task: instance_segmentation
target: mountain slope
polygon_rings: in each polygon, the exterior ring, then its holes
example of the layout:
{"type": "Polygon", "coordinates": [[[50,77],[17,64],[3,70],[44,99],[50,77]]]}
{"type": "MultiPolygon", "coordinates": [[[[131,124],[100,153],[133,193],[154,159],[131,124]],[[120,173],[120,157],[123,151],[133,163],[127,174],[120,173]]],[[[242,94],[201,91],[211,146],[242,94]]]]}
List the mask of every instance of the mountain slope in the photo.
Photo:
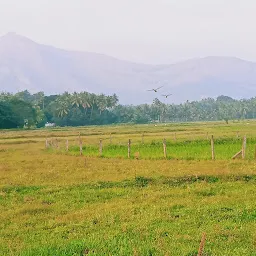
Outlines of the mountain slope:
{"type": "Polygon", "coordinates": [[[38,44],[27,38],[11,33],[0,38],[0,90],[15,92],[15,91],[27,89],[33,92],[38,91],[45,91],[47,94],[52,93],[60,93],[65,91],[84,90],[97,93],[117,93],[120,97],[121,103],[138,103],[151,102],[154,97],[162,98],[161,93],[170,92],[174,94],[168,101],[177,103],[182,101],[199,99],[202,97],[214,97],[221,94],[225,94],[237,98],[256,96],[256,63],[246,61],[235,58],[223,57],[210,57],[199,59],[195,59],[171,65],[152,65],[140,64],[119,60],[102,54],[83,52],[62,50],[49,46],[38,44]],[[164,83],[164,88],[158,93],[146,92],[147,89],[155,87],[164,83]]]}

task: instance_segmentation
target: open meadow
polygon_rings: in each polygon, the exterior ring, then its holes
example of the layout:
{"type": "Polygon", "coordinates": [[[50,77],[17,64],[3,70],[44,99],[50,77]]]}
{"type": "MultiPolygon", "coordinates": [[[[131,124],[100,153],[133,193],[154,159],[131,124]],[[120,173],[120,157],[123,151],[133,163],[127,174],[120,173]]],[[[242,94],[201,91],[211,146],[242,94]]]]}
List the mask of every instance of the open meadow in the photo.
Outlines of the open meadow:
{"type": "Polygon", "coordinates": [[[31,130],[0,130],[0,255],[37,256],[129,255],[148,256],[152,255],[197,256],[202,233],[206,234],[203,256],[256,255],[256,155],[255,151],[256,141],[256,121],[226,123],[222,122],[166,124],[99,126],[68,128],[55,128],[31,130]],[[244,158],[230,159],[241,150],[245,134],[247,141],[244,151],[244,158]],[[214,161],[212,157],[211,135],[214,139],[214,161]],[[166,150],[164,154],[163,139],[166,139],[166,150]],[[130,139],[130,154],[128,154],[128,143],[130,139]]]}

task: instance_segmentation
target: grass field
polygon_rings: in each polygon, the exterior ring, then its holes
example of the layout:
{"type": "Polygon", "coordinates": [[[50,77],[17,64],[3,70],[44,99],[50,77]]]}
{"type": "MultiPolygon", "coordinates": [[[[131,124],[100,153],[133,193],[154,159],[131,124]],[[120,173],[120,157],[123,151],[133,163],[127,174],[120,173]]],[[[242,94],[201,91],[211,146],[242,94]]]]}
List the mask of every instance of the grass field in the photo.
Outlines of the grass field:
{"type": "MultiPolygon", "coordinates": [[[[188,160],[208,160],[212,158],[211,151],[210,140],[204,139],[206,140],[186,141],[175,142],[169,141],[166,142],[167,154],[167,159],[188,160]]],[[[131,144],[131,154],[130,158],[138,158],[134,156],[138,151],[139,153],[139,159],[148,159],[152,160],[157,159],[164,159],[163,142],[154,140],[150,143],[141,143],[131,144]]],[[[232,158],[237,152],[241,150],[242,144],[242,139],[224,138],[226,139],[219,139],[215,140],[215,159],[222,160],[227,160],[232,158]]],[[[128,158],[128,147],[126,142],[121,144],[109,144],[104,147],[101,156],[105,158],[128,158]]],[[[94,157],[100,156],[99,153],[99,145],[84,145],[83,148],[83,153],[85,156],[94,157]]],[[[250,137],[247,141],[247,159],[255,159],[255,151],[256,139],[250,137]]],[[[80,155],[80,150],[79,146],[73,146],[69,148],[70,154],[76,155],[80,155]]],[[[67,150],[63,148],[59,153],[63,153],[67,150]]],[[[50,150],[53,151],[52,147],[50,150]]]]}
{"type": "Polygon", "coordinates": [[[193,123],[158,125],[89,127],[10,131],[5,130],[0,132],[0,255],[43,255],[161,255],[179,255],[192,256],[197,255],[202,233],[206,232],[205,256],[216,255],[256,255],[256,190],[256,162],[254,155],[256,140],[256,122],[247,122],[226,124],[220,123],[193,123]],[[231,160],[232,156],[241,149],[243,135],[248,137],[246,160],[231,160]],[[45,138],[58,139],[59,149],[53,148],[45,150],[45,138]],[[215,139],[216,161],[211,161],[211,149],[208,137],[213,134],[215,139]],[[132,139],[132,159],[127,159],[127,140],[132,139]],[[78,137],[79,132],[83,141],[83,156],[79,156],[78,137]],[[163,147],[162,142],[165,137],[167,141],[167,160],[163,158],[163,147]],[[99,157],[98,144],[103,139],[103,156],[99,157]],[[134,152],[140,152],[140,160],[133,159],[134,152]],[[70,152],[65,152],[65,143],[68,138],[70,152]]]}

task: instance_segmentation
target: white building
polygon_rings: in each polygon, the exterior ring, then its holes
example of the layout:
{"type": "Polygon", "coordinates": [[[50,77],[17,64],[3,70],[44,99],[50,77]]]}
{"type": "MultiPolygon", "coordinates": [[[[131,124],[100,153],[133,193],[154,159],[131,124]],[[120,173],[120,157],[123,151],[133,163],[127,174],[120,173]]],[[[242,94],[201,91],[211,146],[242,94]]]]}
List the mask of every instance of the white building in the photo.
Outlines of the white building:
{"type": "Polygon", "coordinates": [[[48,123],[48,121],[45,125],[45,127],[55,127],[56,126],[55,123],[48,123]]]}

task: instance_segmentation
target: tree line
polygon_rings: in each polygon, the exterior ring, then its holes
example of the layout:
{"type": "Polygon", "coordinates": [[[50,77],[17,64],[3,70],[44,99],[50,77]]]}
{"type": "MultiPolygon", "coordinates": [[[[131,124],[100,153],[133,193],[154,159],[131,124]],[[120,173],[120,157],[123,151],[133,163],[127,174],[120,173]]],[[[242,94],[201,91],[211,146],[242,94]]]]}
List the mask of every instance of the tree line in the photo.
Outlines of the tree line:
{"type": "Polygon", "coordinates": [[[151,104],[143,104],[135,106],[131,105],[120,105],[116,94],[110,95],[87,93],[89,92],[73,93],[64,92],[63,94],[46,96],[43,92],[32,94],[26,90],[15,94],[5,93],[0,93],[0,129],[32,127],[44,127],[46,123],[54,123],[58,126],[74,126],[99,125],[121,123],[128,123],[143,124],[155,122],[181,122],[204,121],[214,121],[223,120],[227,123],[231,120],[253,119],[256,118],[256,97],[249,99],[236,100],[227,96],[220,96],[216,99],[210,98],[203,99],[199,101],[190,101],[180,104],[166,104],[155,98],[151,104]]]}

